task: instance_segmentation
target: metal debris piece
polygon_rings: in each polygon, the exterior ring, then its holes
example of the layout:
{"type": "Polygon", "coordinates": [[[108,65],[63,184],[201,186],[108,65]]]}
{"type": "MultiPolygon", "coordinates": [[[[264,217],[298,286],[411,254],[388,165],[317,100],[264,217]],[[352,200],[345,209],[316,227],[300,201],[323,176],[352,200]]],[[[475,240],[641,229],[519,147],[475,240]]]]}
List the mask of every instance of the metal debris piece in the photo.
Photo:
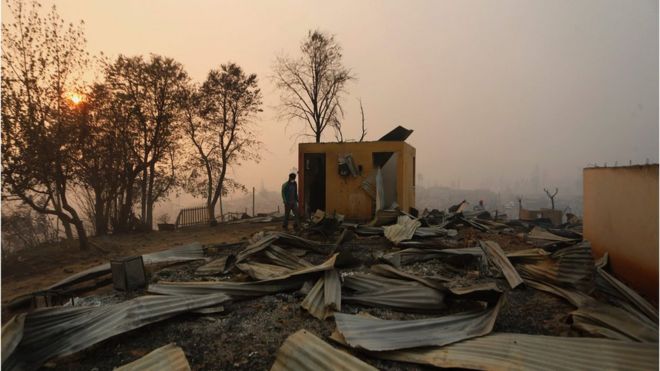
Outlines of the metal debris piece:
{"type": "Polygon", "coordinates": [[[395,224],[383,227],[385,237],[396,245],[403,241],[412,239],[412,238],[415,233],[416,229],[420,227],[421,223],[419,220],[413,219],[406,215],[400,215],[397,220],[397,224],[395,224]]]}
{"type": "Polygon", "coordinates": [[[591,246],[588,241],[584,241],[576,245],[561,249],[550,255],[548,259],[542,260],[535,264],[525,264],[517,265],[517,269],[523,277],[557,285],[569,287],[574,287],[584,292],[589,292],[592,290],[595,270],[593,257],[591,251],[591,246]]]}
{"type": "MultiPolygon", "coordinates": [[[[444,368],[491,370],[532,371],[559,370],[571,371],[576,369],[593,371],[608,370],[649,370],[658,368],[658,344],[642,344],[634,342],[582,337],[564,337],[518,334],[497,333],[463,341],[442,347],[423,348],[383,352],[370,352],[369,354],[375,357],[388,360],[421,364],[444,368]]],[[[332,339],[341,342],[341,338],[333,334],[332,339]]]]}
{"type": "Polygon", "coordinates": [[[200,276],[216,275],[225,274],[229,273],[236,259],[235,255],[228,255],[217,258],[206,264],[201,266],[196,270],[194,274],[200,276]]]}
{"type": "Polygon", "coordinates": [[[357,292],[365,292],[385,289],[397,286],[417,287],[420,285],[416,282],[410,281],[406,281],[398,279],[386,278],[378,275],[361,273],[356,273],[344,276],[344,280],[343,287],[344,287],[357,292]]]}
{"type": "Polygon", "coordinates": [[[339,272],[335,269],[324,271],[324,302],[325,306],[333,310],[340,311],[341,309],[341,282],[339,272]]]}
{"type": "Polygon", "coordinates": [[[443,249],[432,249],[408,248],[400,251],[384,254],[382,259],[395,267],[398,267],[416,262],[420,262],[448,256],[449,255],[468,255],[476,257],[482,257],[484,254],[480,247],[475,247],[473,248],[443,249]]]}
{"type": "Polygon", "coordinates": [[[344,302],[363,305],[373,307],[384,307],[407,312],[436,312],[446,307],[444,300],[444,295],[441,291],[427,287],[412,281],[410,286],[394,286],[389,288],[363,292],[358,292],[354,294],[345,293],[342,297],[344,302]]]}
{"type": "Polygon", "coordinates": [[[181,348],[172,343],[158,348],[137,360],[116,368],[115,371],[190,371],[191,369],[185,354],[181,348]]]}
{"type": "Polygon", "coordinates": [[[415,281],[434,289],[445,290],[445,285],[441,282],[448,282],[452,280],[449,278],[440,276],[426,277],[422,277],[399,270],[389,265],[383,264],[371,265],[370,270],[374,273],[384,277],[415,281]]]}
{"type": "Polygon", "coordinates": [[[156,322],[169,318],[178,314],[202,308],[215,306],[228,302],[230,298],[223,294],[197,296],[143,296],[118,304],[96,307],[63,307],[47,308],[30,313],[26,318],[23,339],[15,350],[5,361],[3,368],[9,370],[36,369],[46,361],[52,358],[73,354],[111,337],[156,322]]]}
{"type": "Polygon", "coordinates": [[[1,358],[3,367],[5,361],[14,351],[22,339],[23,337],[24,324],[26,315],[24,312],[13,317],[6,323],[2,326],[1,341],[1,358]]]}
{"type": "Polygon", "coordinates": [[[368,371],[376,371],[377,369],[346,352],[337,349],[333,347],[309,332],[303,329],[289,336],[276,353],[276,359],[270,371],[324,371],[345,370],[368,371]]]}
{"type": "Polygon", "coordinates": [[[501,270],[510,286],[513,289],[524,282],[516,270],[506,256],[504,252],[496,242],[492,241],[480,241],[480,245],[483,250],[491,261],[501,270]]]}
{"type": "Polygon", "coordinates": [[[561,242],[574,242],[578,240],[564,237],[548,232],[546,229],[536,226],[528,233],[527,237],[533,239],[537,239],[550,241],[561,242]]]}
{"type": "Polygon", "coordinates": [[[642,342],[658,342],[658,325],[640,318],[623,309],[601,302],[577,290],[569,288],[564,288],[548,283],[525,279],[525,283],[529,286],[539,290],[545,291],[564,298],[578,309],[570,313],[573,319],[573,327],[591,334],[621,340],[630,340],[642,342]]]}
{"type": "Polygon", "coordinates": [[[332,315],[334,311],[339,311],[341,308],[341,285],[337,271],[333,269],[325,271],[323,276],[318,279],[301,304],[301,306],[309,312],[313,317],[324,320],[332,315]]]}
{"type": "Polygon", "coordinates": [[[264,254],[272,263],[288,268],[292,270],[300,269],[313,266],[314,265],[290,252],[275,245],[270,245],[265,251],[264,249],[264,254]]]}
{"type": "Polygon", "coordinates": [[[653,306],[636,292],[605,270],[604,267],[607,264],[608,256],[606,252],[602,259],[602,264],[596,266],[597,277],[596,278],[596,283],[599,289],[607,295],[609,299],[621,307],[636,315],[642,319],[647,319],[657,324],[658,322],[658,312],[653,306]]]}
{"type": "Polygon", "coordinates": [[[272,279],[286,275],[292,271],[291,269],[277,265],[263,263],[251,261],[247,261],[245,262],[237,263],[236,267],[248,275],[252,278],[258,280],[267,280],[272,279]]]}
{"type": "Polygon", "coordinates": [[[278,292],[296,290],[302,287],[303,283],[310,278],[305,275],[333,269],[338,254],[334,254],[322,264],[290,272],[283,276],[272,279],[252,282],[232,282],[228,281],[212,282],[200,282],[196,281],[190,282],[161,282],[149,286],[148,292],[169,295],[204,295],[214,293],[224,293],[236,299],[242,299],[278,293],[278,292]]]}
{"type": "Polygon", "coordinates": [[[500,307],[501,299],[495,306],[479,311],[474,311],[434,318],[415,320],[386,320],[365,318],[361,316],[339,313],[335,313],[335,319],[338,330],[344,338],[349,346],[374,351],[394,350],[427,346],[442,346],[474,337],[486,335],[491,332],[500,307]]]}

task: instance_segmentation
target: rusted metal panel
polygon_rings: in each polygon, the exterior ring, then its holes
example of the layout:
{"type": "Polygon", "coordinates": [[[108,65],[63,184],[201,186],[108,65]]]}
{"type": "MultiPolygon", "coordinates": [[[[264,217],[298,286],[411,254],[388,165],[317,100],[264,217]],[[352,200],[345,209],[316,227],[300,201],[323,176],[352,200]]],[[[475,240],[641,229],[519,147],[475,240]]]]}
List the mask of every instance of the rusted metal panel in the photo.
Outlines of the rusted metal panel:
{"type": "Polygon", "coordinates": [[[427,346],[440,346],[475,337],[485,335],[491,332],[500,307],[500,301],[495,305],[487,309],[433,318],[416,320],[387,320],[367,318],[361,316],[339,313],[335,313],[337,328],[349,346],[374,351],[379,351],[403,349],[427,346]]]}
{"type": "Polygon", "coordinates": [[[19,345],[4,363],[3,368],[10,370],[35,369],[49,359],[72,354],[116,335],[187,312],[197,309],[215,306],[228,302],[230,298],[223,294],[197,296],[144,296],[117,304],[97,307],[68,307],[46,308],[28,314],[25,321],[23,338],[19,345]]]}
{"type": "Polygon", "coordinates": [[[522,279],[516,270],[508,259],[503,251],[497,243],[493,241],[480,241],[481,247],[491,261],[500,268],[506,279],[512,289],[523,283],[522,279]]]}
{"type": "Polygon", "coordinates": [[[343,351],[336,349],[308,331],[303,329],[289,336],[277,352],[275,361],[270,371],[328,371],[341,370],[374,371],[378,369],[343,351]]]}
{"type": "Polygon", "coordinates": [[[115,371],[189,371],[191,370],[187,359],[182,349],[173,343],[171,343],[159,348],[158,348],[137,360],[119,367],[115,368],[115,371]]]}
{"type": "Polygon", "coordinates": [[[550,255],[548,259],[542,260],[535,264],[522,264],[517,266],[518,271],[526,278],[531,278],[535,280],[561,285],[566,285],[571,287],[575,287],[583,291],[589,291],[593,287],[593,283],[595,268],[590,245],[586,240],[576,245],[559,250],[550,255]]]}
{"type": "Polygon", "coordinates": [[[564,370],[569,371],[578,370],[652,370],[658,367],[658,344],[644,344],[606,339],[579,337],[561,337],[503,333],[489,335],[467,340],[442,347],[425,348],[383,352],[369,352],[372,356],[389,360],[416,363],[445,368],[458,368],[486,370],[564,370]]]}

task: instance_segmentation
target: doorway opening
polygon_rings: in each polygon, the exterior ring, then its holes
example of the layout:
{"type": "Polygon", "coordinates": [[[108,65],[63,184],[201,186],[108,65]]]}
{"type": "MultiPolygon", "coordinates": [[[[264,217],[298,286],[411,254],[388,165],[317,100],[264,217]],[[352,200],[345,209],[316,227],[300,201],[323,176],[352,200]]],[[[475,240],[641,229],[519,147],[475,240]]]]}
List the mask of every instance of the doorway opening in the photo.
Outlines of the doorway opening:
{"type": "Polygon", "coordinates": [[[310,215],[318,209],[325,211],[326,189],[326,157],[325,153],[306,153],[304,156],[304,211],[305,215],[310,215]]]}
{"type": "Polygon", "coordinates": [[[378,175],[376,184],[377,192],[377,197],[373,205],[375,210],[392,208],[390,207],[397,202],[397,169],[398,157],[397,153],[391,152],[374,152],[372,156],[374,168],[378,174],[379,171],[382,182],[378,180],[378,175]]]}

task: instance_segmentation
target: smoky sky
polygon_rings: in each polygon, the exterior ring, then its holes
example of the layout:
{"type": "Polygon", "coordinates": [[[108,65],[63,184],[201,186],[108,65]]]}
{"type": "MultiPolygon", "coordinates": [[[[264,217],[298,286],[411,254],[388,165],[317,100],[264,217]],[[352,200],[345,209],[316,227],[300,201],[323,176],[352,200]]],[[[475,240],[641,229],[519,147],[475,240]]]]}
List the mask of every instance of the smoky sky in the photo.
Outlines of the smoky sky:
{"type": "MultiPolygon", "coordinates": [[[[84,20],[89,52],[113,56],[158,53],[182,62],[193,79],[202,81],[210,69],[232,60],[259,77],[265,104],[257,126],[264,145],[261,164],[247,163],[233,169],[235,178],[247,185],[277,189],[298,161],[293,137],[303,124],[278,120],[275,108],[280,97],[268,78],[276,55],[296,55],[300,41],[311,28],[335,34],[344,51],[344,63],[359,78],[349,85],[345,100],[344,137],[359,138],[360,114],[358,99],[363,101],[369,140],[375,140],[398,124],[416,130],[408,140],[417,150],[417,168],[427,184],[449,185],[458,183],[465,188],[483,187],[496,189],[540,169],[546,182],[557,183],[579,178],[583,167],[595,163],[658,162],[658,2],[637,0],[453,1],[142,1],[124,0],[102,1],[63,0],[55,2],[61,15],[68,21],[84,20]]],[[[330,132],[323,138],[330,142],[334,137],[330,132]]]]}

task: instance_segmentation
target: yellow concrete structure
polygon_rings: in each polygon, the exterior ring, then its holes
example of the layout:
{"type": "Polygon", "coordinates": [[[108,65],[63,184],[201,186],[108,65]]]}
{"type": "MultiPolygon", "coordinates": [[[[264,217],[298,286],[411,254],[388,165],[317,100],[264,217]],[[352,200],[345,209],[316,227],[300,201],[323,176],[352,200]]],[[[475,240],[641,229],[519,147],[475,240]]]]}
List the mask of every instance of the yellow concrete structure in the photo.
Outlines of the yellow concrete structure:
{"type": "Polygon", "coordinates": [[[610,258],[610,263],[614,272],[620,279],[652,301],[658,302],[658,224],[658,165],[633,166],[608,168],[587,168],[583,170],[584,214],[584,238],[591,242],[595,257],[601,257],[606,251],[610,258]]]}
{"type": "Polygon", "coordinates": [[[385,158],[390,159],[380,166],[384,182],[384,191],[388,200],[386,207],[394,201],[406,212],[415,207],[415,148],[402,141],[375,141],[373,142],[312,143],[299,143],[299,188],[300,210],[303,215],[312,213],[318,208],[330,213],[336,212],[345,216],[348,220],[365,221],[373,218],[375,210],[375,198],[361,187],[365,181],[373,183],[378,166],[385,158]],[[357,175],[348,174],[340,174],[339,160],[349,154],[357,171],[357,175]]]}

